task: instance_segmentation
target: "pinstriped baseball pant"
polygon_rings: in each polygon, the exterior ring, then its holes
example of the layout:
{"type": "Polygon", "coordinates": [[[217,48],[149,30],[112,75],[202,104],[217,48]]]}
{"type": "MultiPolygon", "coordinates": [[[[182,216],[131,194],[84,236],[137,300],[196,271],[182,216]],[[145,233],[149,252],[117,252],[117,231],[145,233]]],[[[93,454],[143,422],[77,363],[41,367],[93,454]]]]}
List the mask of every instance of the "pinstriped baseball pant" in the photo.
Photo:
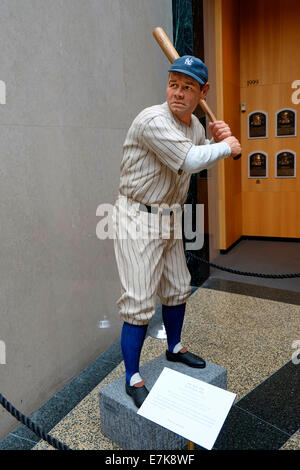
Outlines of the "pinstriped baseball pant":
{"type": "Polygon", "coordinates": [[[179,305],[186,302],[191,293],[190,281],[191,277],[186,264],[182,238],[175,238],[174,215],[164,216],[164,232],[158,224],[158,221],[162,222],[162,214],[153,214],[141,211],[137,202],[126,198],[126,202],[119,197],[115,205],[113,218],[115,231],[114,247],[121,285],[121,296],[117,302],[120,316],[126,322],[137,325],[145,325],[150,322],[155,312],[156,296],[160,298],[162,305],[179,305]],[[132,237],[133,230],[138,232],[138,236],[132,237]],[[147,236],[143,236],[147,232],[147,236]]]}

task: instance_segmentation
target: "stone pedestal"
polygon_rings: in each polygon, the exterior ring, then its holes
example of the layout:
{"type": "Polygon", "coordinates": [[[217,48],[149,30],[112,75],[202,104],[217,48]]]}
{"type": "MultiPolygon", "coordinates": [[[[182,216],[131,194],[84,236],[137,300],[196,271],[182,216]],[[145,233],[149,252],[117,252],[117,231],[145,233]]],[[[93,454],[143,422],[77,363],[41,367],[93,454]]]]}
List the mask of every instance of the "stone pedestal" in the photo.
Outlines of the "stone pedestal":
{"type": "MultiPolygon", "coordinates": [[[[187,448],[187,440],[184,438],[160,426],[137,414],[137,409],[133,402],[132,398],[127,395],[125,391],[125,376],[124,376],[102,388],[99,392],[100,415],[101,431],[104,435],[117,444],[123,449],[130,450],[179,450],[187,448]]],[[[174,363],[167,360],[164,354],[140,367],[141,376],[146,380],[146,385],[149,391],[158,378],[164,367],[167,367],[190,376],[221,388],[226,389],[227,385],[227,374],[226,369],[213,363],[207,362],[206,368],[202,369],[194,369],[180,363],[174,363]]]]}

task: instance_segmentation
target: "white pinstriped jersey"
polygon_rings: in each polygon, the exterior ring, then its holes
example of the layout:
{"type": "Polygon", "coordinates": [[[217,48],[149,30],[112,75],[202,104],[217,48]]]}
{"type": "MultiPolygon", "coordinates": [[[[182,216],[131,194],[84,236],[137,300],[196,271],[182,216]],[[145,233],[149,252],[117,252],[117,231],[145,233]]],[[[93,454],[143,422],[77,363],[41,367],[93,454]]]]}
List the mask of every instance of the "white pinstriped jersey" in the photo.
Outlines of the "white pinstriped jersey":
{"type": "Polygon", "coordinates": [[[121,195],[147,205],[151,205],[164,203],[169,205],[178,204],[183,205],[186,200],[191,175],[184,172],[178,172],[188,152],[193,145],[199,145],[207,143],[204,129],[196,116],[191,115],[191,126],[187,125],[178,120],[170,110],[167,102],[144,109],[136,118],[135,118],[127,134],[123,147],[123,158],[121,164],[120,186],[119,191],[121,195]]]}

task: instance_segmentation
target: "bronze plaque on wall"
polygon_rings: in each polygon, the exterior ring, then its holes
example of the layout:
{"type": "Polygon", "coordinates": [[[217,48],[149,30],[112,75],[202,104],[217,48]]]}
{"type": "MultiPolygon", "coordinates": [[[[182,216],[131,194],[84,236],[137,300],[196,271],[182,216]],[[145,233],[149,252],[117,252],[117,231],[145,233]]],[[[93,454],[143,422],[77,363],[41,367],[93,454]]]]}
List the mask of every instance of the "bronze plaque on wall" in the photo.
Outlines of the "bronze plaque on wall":
{"type": "Polygon", "coordinates": [[[277,112],[276,123],[276,135],[277,137],[288,136],[296,136],[296,113],[294,110],[290,109],[284,109],[282,110],[277,112]]]}
{"type": "Polygon", "coordinates": [[[267,114],[262,111],[256,111],[248,115],[248,137],[249,139],[254,138],[266,138],[267,136],[267,114]]]}
{"type": "Polygon", "coordinates": [[[295,177],[296,175],[295,155],[293,152],[289,151],[283,151],[277,154],[276,169],[276,177],[295,177]]]}
{"type": "Polygon", "coordinates": [[[261,152],[255,152],[257,153],[252,153],[249,157],[249,172],[248,177],[253,178],[258,178],[267,177],[267,156],[265,153],[261,152]]]}

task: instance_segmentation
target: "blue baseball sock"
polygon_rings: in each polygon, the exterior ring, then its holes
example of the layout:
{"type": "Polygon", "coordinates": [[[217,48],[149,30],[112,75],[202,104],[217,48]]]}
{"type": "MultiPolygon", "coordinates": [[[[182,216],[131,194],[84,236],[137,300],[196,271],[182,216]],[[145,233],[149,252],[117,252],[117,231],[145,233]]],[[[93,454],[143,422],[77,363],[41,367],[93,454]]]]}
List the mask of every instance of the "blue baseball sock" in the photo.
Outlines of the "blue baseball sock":
{"type": "Polygon", "coordinates": [[[173,306],[162,305],[162,316],[166,331],[167,336],[168,348],[170,352],[180,352],[173,349],[178,345],[179,350],[181,347],[180,342],[186,304],[184,304],[173,306]]]}
{"type": "Polygon", "coordinates": [[[142,348],[145,338],[148,325],[134,325],[124,322],[121,335],[121,344],[122,352],[124,360],[126,372],[126,381],[130,386],[130,380],[134,374],[139,373],[139,364],[140,356],[142,348]]]}

